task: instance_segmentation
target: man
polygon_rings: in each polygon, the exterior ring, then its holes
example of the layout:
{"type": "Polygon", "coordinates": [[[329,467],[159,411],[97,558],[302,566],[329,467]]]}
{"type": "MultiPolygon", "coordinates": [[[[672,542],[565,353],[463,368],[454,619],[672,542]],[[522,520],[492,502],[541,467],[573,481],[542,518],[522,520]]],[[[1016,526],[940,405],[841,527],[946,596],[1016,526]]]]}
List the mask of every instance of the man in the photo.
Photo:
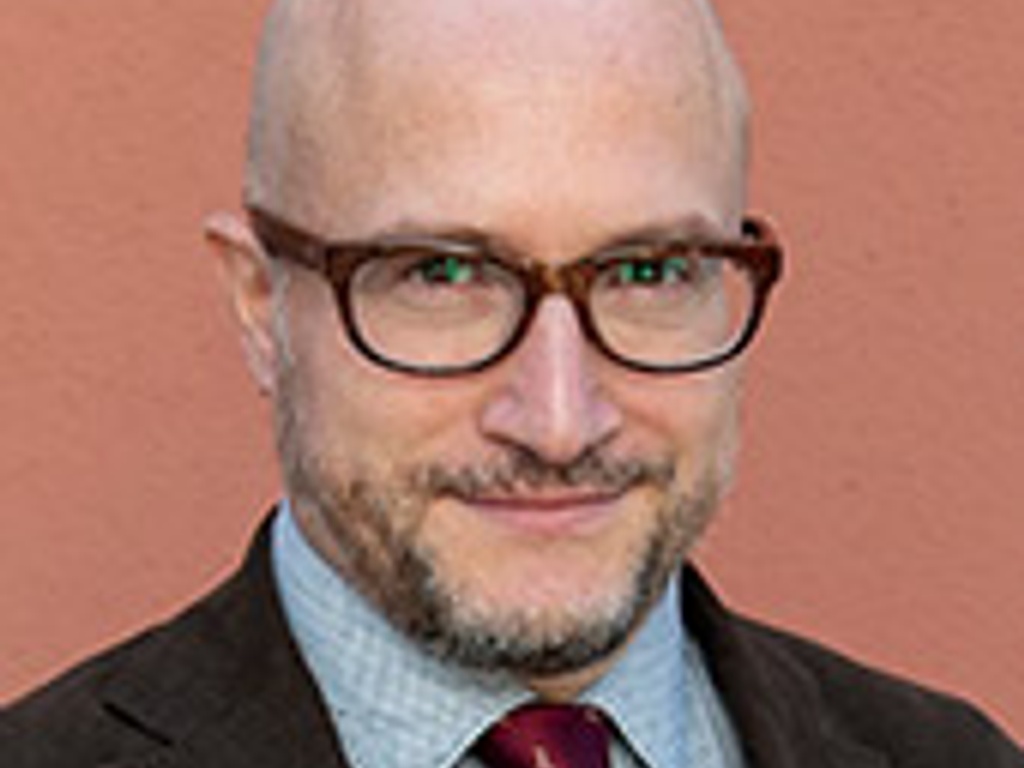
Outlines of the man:
{"type": "Polygon", "coordinates": [[[273,403],[285,494],[236,578],[182,616],[78,669],[12,707],[0,721],[3,766],[378,766],[567,765],[555,751],[569,730],[578,738],[576,765],[650,766],[1022,766],[1024,755],[967,706],[863,669],[820,648],[730,615],[685,561],[732,479],[742,362],[782,263],[768,225],[744,218],[747,110],[744,88],[710,8],[698,0],[282,0],[270,12],[258,67],[245,192],[246,217],[215,216],[208,227],[255,381],[273,403]],[[498,752],[524,747],[506,734],[530,732],[525,764],[498,752]]]}

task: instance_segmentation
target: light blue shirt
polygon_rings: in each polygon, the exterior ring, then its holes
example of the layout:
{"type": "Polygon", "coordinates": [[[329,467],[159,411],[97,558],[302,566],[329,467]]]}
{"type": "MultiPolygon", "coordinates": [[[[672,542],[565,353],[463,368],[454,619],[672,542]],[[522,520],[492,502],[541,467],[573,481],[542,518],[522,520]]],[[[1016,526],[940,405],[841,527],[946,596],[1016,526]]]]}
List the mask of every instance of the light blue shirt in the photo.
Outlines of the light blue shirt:
{"type": "MultiPolygon", "coordinates": [[[[509,676],[477,672],[441,662],[396,630],[325,562],[306,541],[285,504],[274,523],[272,553],[274,572],[288,624],[323,698],[352,768],[477,768],[480,762],[466,754],[476,740],[508,711],[532,699],[534,695],[509,676]]],[[[615,665],[579,698],[600,708],[615,722],[622,736],[612,743],[612,766],[619,768],[742,768],[737,738],[705,668],[698,646],[688,640],[680,619],[678,583],[673,584],[615,665]]]]}

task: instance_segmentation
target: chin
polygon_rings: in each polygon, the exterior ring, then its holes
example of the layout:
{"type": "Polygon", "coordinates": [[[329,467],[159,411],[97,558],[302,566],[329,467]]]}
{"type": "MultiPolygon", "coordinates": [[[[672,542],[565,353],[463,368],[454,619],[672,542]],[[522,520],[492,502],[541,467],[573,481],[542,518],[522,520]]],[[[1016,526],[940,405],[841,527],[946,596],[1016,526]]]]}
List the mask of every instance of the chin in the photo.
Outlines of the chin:
{"type": "Polygon", "coordinates": [[[486,559],[471,570],[448,568],[449,563],[422,552],[416,556],[427,579],[420,583],[415,606],[405,616],[417,619],[399,627],[441,660],[478,670],[532,677],[572,673],[601,661],[620,649],[663,591],[672,570],[660,548],[651,548],[610,558],[601,556],[601,552],[558,553],[557,547],[530,557],[509,556],[492,559],[493,567],[485,567],[486,559]]]}

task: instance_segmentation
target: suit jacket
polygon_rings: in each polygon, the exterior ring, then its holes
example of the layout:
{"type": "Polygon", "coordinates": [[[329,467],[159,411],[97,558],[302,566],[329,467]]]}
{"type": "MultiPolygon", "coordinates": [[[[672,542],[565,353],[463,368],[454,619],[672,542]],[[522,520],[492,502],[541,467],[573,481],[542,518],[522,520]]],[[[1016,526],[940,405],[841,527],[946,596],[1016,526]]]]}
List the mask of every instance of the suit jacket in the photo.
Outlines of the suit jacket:
{"type": "MultiPolygon", "coordinates": [[[[331,723],[286,626],[270,569],[269,525],[263,525],[241,570],[218,590],[176,618],[84,664],[0,713],[0,766],[6,768],[337,768],[347,765],[331,723]]],[[[1024,768],[1024,755],[990,723],[967,705],[856,665],[816,645],[738,617],[723,607],[697,572],[690,568],[684,581],[685,621],[705,652],[712,675],[738,731],[750,768],[945,768],[1024,768]]]]}

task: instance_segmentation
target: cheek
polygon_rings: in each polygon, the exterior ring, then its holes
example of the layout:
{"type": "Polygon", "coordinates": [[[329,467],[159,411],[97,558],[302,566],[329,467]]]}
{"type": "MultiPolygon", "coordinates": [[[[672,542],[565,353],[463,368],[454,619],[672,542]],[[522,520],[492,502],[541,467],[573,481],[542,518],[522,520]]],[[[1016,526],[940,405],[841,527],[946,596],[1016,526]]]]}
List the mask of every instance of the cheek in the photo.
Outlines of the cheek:
{"type": "Polygon", "coordinates": [[[426,383],[405,377],[396,381],[386,373],[373,372],[370,376],[355,376],[341,394],[346,423],[343,428],[362,450],[369,450],[390,464],[404,464],[438,458],[460,444],[459,434],[468,433],[473,422],[470,396],[458,397],[451,391],[437,392],[437,386],[456,389],[452,384],[430,386],[426,383]]]}
{"type": "Polygon", "coordinates": [[[323,455],[330,456],[332,464],[361,472],[385,473],[396,466],[429,458],[439,445],[451,443],[453,435],[469,429],[473,422],[472,411],[478,398],[467,387],[451,381],[436,381],[390,372],[362,358],[351,346],[341,328],[307,334],[300,349],[295,350],[295,400],[304,413],[303,430],[306,442],[323,455]]]}
{"type": "Polygon", "coordinates": [[[738,417],[740,394],[740,375],[737,369],[728,368],[718,371],[673,379],[657,379],[630,390],[627,408],[633,422],[639,426],[638,432],[650,435],[676,457],[681,478],[691,487],[711,473],[724,484],[729,478],[738,441],[738,417]]]}

